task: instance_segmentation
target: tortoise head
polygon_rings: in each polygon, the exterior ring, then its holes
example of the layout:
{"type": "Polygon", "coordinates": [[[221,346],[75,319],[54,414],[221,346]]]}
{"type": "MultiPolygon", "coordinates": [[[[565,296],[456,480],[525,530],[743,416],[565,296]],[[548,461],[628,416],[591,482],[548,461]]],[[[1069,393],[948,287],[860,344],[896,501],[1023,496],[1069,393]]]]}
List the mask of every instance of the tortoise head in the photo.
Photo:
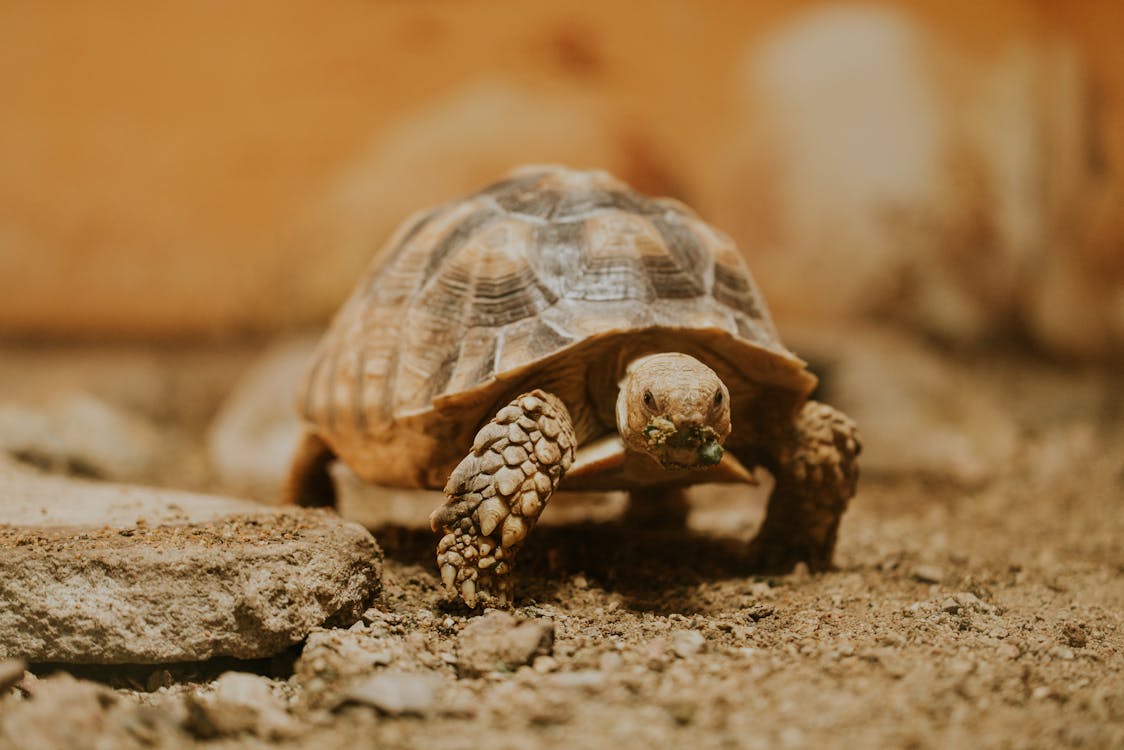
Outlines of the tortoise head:
{"type": "Polygon", "coordinates": [[[649,455],[667,469],[693,468],[716,465],[722,459],[722,445],[731,431],[729,391],[713,370],[688,354],[666,353],[642,357],[631,363],[621,384],[617,402],[617,425],[624,442],[629,449],[649,455]]]}

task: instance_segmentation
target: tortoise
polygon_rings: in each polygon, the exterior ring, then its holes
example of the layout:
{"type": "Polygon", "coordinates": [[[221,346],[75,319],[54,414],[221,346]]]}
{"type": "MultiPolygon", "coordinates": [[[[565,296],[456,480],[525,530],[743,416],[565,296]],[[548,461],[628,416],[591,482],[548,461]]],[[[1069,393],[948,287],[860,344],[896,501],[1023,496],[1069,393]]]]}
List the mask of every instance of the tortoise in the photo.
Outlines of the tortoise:
{"type": "Polygon", "coordinates": [[[643,196],[605,172],[526,166],[469,197],[414,214],[393,234],[331,324],[314,354],[296,401],[307,431],[294,459],[287,487],[288,500],[309,507],[335,504],[328,466],[337,457],[364,481],[398,487],[444,489],[444,503],[431,514],[441,578],[449,597],[469,605],[510,603],[515,556],[555,490],[623,489],[630,491],[629,520],[674,523],[686,518],[682,487],[699,482],[755,482],[752,468],[765,467],[775,479],[764,522],[747,553],[756,569],[784,572],[803,560],[813,571],[830,566],[841,515],[855,491],[860,440],[852,420],[831,407],[808,399],[818,380],[780,341],[764,301],[735,243],[676,200],[643,196]]]}

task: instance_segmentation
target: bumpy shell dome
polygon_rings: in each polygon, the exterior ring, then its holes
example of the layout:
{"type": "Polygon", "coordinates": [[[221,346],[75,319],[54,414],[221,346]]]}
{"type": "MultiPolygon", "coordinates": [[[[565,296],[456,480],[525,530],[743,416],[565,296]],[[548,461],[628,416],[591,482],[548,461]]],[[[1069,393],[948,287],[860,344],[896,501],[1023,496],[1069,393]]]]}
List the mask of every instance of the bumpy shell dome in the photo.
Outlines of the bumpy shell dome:
{"type": "Polygon", "coordinates": [[[760,293],[733,242],[677,201],[644,197],[603,172],[537,167],[523,169],[470,197],[414,215],[390,238],[324,336],[304,383],[298,407],[305,421],[364,479],[407,486],[439,486],[470,444],[473,431],[492,416],[496,406],[527,386],[554,390],[573,412],[581,440],[611,428],[611,400],[620,371],[630,358],[654,351],[682,351],[706,360],[723,378],[744,410],[760,407],[763,392],[782,393],[791,405],[803,400],[816,382],[803,363],[782,346],[760,293]]]}

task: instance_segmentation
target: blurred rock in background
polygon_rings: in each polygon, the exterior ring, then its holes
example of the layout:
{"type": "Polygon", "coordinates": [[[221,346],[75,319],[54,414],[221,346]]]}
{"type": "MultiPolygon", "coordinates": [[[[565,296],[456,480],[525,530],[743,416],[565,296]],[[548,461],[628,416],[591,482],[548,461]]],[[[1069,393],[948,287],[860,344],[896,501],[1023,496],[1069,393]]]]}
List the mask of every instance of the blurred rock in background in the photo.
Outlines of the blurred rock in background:
{"type": "Polygon", "coordinates": [[[1023,33],[992,34],[987,52],[966,49],[965,40],[926,24],[923,15],[885,6],[860,9],[838,5],[818,8],[782,24],[762,42],[750,44],[741,63],[740,126],[718,159],[707,207],[712,218],[738,238],[780,316],[816,321],[865,316],[888,318],[956,344],[983,344],[1006,336],[1029,337],[1056,354],[1095,356],[1119,352],[1124,342],[1124,225],[1121,221],[1123,152],[1110,156],[1121,120],[1123,58],[1097,68],[1098,54],[1050,23],[1058,14],[1084,25],[1105,12],[1084,14],[1046,5],[1023,33]]]}
{"type": "Polygon", "coordinates": [[[543,6],[500,0],[452,4],[314,3],[165,6],[120,0],[96,6],[9,4],[0,9],[0,80],[5,115],[0,123],[0,335],[157,338],[263,333],[326,321],[387,234],[412,211],[466,192],[527,160],[605,167],[646,190],[684,198],[739,241],[781,322],[819,323],[869,317],[971,348],[1011,338],[1063,357],[1108,358],[1124,352],[1124,217],[1124,4],[1090,0],[907,1],[866,3],[602,4],[570,0],[543,6]]]}

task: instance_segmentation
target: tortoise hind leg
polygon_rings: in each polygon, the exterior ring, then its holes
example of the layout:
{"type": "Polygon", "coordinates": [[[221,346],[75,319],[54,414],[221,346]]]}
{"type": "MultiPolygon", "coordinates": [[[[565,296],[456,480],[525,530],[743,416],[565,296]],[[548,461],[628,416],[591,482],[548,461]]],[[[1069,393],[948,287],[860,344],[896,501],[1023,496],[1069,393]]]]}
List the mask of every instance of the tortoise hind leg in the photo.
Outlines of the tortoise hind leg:
{"type": "Polygon", "coordinates": [[[451,598],[459,597],[471,608],[478,603],[510,603],[512,590],[512,570],[517,552],[573,460],[576,441],[569,412],[557,397],[536,389],[513,400],[477,433],[472,449],[453,471],[445,488],[445,503],[429,516],[432,529],[445,533],[437,547],[437,562],[446,591],[451,598]]]}
{"type": "Polygon", "coordinates": [[[846,415],[822,403],[811,401],[806,403],[773,452],[770,468],[777,482],[769,500],[765,520],[750,547],[751,564],[759,571],[788,572],[799,562],[805,562],[811,570],[825,570],[831,565],[840,519],[856,489],[861,444],[855,425],[846,415]]]}
{"type": "Polygon", "coordinates": [[[304,435],[295,453],[284,491],[284,503],[307,507],[335,507],[337,499],[335,489],[328,469],[335,456],[329,446],[318,436],[309,432],[304,435]]]}

